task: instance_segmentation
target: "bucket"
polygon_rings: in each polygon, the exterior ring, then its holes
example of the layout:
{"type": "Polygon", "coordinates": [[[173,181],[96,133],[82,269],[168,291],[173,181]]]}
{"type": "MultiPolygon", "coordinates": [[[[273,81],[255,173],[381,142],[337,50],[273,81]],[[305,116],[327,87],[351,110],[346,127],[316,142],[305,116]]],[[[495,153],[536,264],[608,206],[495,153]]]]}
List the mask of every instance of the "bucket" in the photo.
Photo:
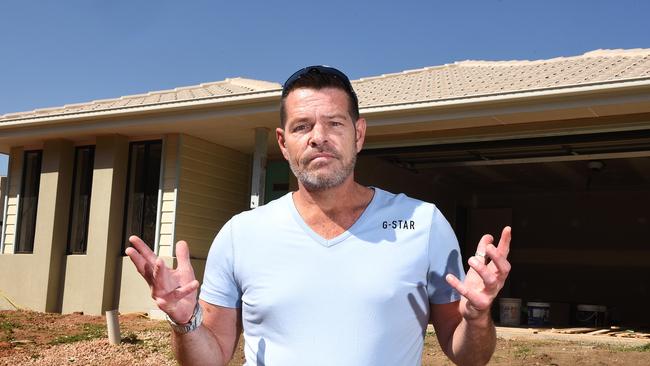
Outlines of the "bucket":
{"type": "Polygon", "coordinates": [[[607,309],[606,306],[596,305],[589,305],[579,304],[576,308],[576,320],[578,325],[588,327],[600,327],[604,326],[605,322],[605,317],[607,309]]]}
{"type": "Polygon", "coordinates": [[[528,314],[528,326],[544,326],[549,325],[550,313],[550,304],[542,302],[527,302],[528,314]]]}
{"type": "Polygon", "coordinates": [[[500,320],[500,324],[510,326],[516,326],[520,325],[521,313],[520,315],[521,307],[521,299],[517,298],[499,298],[500,320]]]}

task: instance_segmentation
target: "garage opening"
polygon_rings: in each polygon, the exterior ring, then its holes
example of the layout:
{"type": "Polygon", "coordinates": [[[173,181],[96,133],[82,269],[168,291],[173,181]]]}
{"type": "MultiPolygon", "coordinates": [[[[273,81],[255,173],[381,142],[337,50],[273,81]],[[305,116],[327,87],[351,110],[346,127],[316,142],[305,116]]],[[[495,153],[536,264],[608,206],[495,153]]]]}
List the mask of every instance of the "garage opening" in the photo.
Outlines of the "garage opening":
{"type": "Polygon", "coordinates": [[[514,268],[500,296],[522,299],[522,303],[539,302],[551,304],[551,325],[560,326],[576,325],[577,305],[597,305],[606,307],[606,324],[639,327],[650,327],[650,312],[647,305],[650,301],[650,131],[630,131],[624,132],[531,138],[499,141],[446,144],[365,150],[359,156],[356,175],[360,182],[436,203],[455,229],[466,260],[474,251],[482,233],[498,234],[505,224],[513,227],[513,239],[510,258],[514,268]]]}

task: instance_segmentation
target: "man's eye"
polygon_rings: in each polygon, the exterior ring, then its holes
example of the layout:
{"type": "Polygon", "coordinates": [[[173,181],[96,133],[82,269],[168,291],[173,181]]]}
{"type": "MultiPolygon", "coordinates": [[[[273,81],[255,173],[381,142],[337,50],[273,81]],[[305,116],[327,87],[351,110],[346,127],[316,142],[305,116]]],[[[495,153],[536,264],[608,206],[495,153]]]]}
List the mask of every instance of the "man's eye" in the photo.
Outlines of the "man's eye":
{"type": "Polygon", "coordinates": [[[342,126],[343,124],[343,123],[335,121],[332,121],[331,124],[333,126],[342,126]]]}
{"type": "Polygon", "coordinates": [[[306,129],[306,125],[299,125],[295,126],[292,130],[294,132],[298,132],[306,129]]]}

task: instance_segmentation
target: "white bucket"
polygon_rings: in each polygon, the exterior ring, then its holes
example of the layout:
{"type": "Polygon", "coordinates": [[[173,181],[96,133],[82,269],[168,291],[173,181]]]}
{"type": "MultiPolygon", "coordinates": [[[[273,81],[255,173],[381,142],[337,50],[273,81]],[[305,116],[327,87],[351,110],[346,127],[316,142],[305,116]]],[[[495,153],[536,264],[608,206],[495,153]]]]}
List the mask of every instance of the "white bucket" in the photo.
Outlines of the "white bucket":
{"type": "Polygon", "coordinates": [[[527,302],[528,314],[528,326],[544,326],[549,324],[550,316],[550,304],[541,302],[527,302]]]}
{"type": "Polygon", "coordinates": [[[522,300],[518,298],[499,298],[500,320],[500,324],[510,326],[516,326],[520,325],[521,315],[521,306],[522,300]]]}

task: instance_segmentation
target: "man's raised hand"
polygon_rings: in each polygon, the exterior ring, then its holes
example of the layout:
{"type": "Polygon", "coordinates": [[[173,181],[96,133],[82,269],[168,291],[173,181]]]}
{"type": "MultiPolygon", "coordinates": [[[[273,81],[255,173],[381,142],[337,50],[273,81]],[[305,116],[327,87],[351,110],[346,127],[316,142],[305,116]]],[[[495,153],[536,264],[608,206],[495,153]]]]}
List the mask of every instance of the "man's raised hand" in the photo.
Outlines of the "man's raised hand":
{"type": "Polygon", "coordinates": [[[151,295],[160,309],[166,313],[171,319],[180,324],[187,323],[191,318],[197,302],[197,293],[199,285],[190,262],[189,249],[185,241],[176,242],[176,256],[178,263],[177,269],[168,268],[162,259],[156,256],[146,244],[138,236],[130,236],[129,240],[133,246],[126,249],[126,253],[130,258],[139,272],[151,287],[151,295]]]}
{"type": "Polygon", "coordinates": [[[462,295],[460,310],[462,316],[469,321],[489,312],[491,304],[504,284],[511,268],[510,264],[507,259],[510,247],[511,235],[511,227],[505,227],[502,232],[498,246],[494,246],[492,235],[484,235],[478,243],[476,254],[468,260],[470,268],[463,282],[451,274],[446,275],[446,281],[462,295]],[[488,263],[487,258],[492,260],[488,263]]]}

